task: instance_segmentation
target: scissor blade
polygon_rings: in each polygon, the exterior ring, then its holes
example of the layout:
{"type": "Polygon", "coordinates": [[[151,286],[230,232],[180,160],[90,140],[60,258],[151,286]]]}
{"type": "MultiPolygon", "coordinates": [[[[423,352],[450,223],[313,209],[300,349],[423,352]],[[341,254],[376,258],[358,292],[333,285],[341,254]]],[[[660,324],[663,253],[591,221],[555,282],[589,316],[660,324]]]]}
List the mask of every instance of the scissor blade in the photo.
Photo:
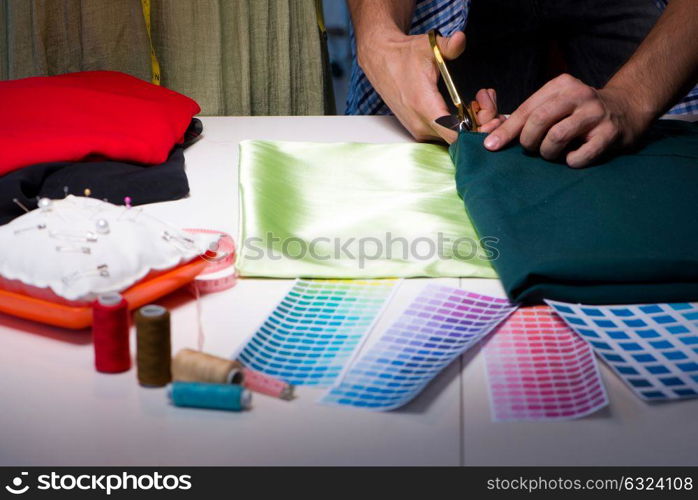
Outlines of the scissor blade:
{"type": "Polygon", "coordinates": [[[460,126],[461,122],[456,116],[452,115],[447,115],[439,117],[435,120],[437,124],[446,128],[456,131],[460,131],[460,126]]]}

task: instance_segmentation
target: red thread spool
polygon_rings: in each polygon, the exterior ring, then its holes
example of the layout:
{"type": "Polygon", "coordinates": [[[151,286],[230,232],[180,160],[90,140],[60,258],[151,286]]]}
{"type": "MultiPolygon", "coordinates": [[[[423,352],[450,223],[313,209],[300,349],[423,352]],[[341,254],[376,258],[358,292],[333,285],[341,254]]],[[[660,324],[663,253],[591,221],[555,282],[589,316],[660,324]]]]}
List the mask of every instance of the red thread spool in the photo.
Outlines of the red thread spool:
{"type": "Polygon", "coordinates": [[[119,293],[107,293],[99,296],[93,305],[93,323],[92,328],[96,370],[105,373],[119,373],[129,370],[131,366],[129,339],[130,326],[129,322],[128,305],[125,299],[119,293]]]}

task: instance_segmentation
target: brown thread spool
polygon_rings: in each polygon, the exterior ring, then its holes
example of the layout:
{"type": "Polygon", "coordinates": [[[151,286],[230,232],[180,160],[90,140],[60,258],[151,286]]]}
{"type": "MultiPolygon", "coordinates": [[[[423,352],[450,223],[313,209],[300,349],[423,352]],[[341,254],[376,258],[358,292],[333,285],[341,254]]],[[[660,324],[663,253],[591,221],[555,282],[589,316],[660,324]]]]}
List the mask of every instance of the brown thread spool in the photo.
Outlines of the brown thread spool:
{"type": "Polygon", "coordinates": [[[171,366],[170,315],[166,308],[156,305],[146,305],[138,310],[135,315],[135,320],[137,335],[137,367],[139,383],[144,386],[155,387],[166,386],[172,379],[171,366]]]}
{"type": "Polygon", "coordinates": [[[202,382],[222,384],[242,384],[243,380],[242,366],[239,362],[200,352],[185,348],[179,351],[172,360],[172,375],[174,380],[189,382],[202,382]]]}

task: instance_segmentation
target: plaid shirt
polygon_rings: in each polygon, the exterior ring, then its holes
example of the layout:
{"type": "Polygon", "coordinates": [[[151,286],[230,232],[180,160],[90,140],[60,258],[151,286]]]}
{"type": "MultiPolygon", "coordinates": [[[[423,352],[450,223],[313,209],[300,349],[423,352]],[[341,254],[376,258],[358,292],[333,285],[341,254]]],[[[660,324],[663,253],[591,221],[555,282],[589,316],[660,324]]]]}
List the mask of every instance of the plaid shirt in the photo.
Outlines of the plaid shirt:
{"type": "MultiPolygon", "coordinates": [[[[423,34],[436,27],[445,36],[449,36],[458,30],[464,29],[471,0],[417,0],[410,34],[423,34]]],[[[367,78],[356,62],[354,37],[352,31],[352,44],[353,62],[349,92],[345,114],[361,115],[366,114],[390,114],[390,111],[371,85],[367,78]]],[[[667,113],[671,114],[698,113],[698,87],[696,87],[667,113]]],[[[663,10],[668,0],[656,0],[658,8],[663,10]]]]}

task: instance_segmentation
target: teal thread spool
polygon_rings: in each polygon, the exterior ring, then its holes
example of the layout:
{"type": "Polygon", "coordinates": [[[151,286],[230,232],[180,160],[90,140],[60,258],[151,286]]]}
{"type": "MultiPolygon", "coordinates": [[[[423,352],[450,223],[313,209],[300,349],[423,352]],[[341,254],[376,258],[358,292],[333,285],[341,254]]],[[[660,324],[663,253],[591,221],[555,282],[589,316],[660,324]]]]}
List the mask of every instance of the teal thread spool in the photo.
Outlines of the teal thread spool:
{"type": "Polygon", "coordinates": [[[169,395],[171,400],[175,406],[215,409],[234,411],[242,411],[250,408],[251,404],[251,393],[243,387],[239,385],[229,384],[213,384],[197,382],[185,382],[175,381],[170,385],[169,395]]]}

